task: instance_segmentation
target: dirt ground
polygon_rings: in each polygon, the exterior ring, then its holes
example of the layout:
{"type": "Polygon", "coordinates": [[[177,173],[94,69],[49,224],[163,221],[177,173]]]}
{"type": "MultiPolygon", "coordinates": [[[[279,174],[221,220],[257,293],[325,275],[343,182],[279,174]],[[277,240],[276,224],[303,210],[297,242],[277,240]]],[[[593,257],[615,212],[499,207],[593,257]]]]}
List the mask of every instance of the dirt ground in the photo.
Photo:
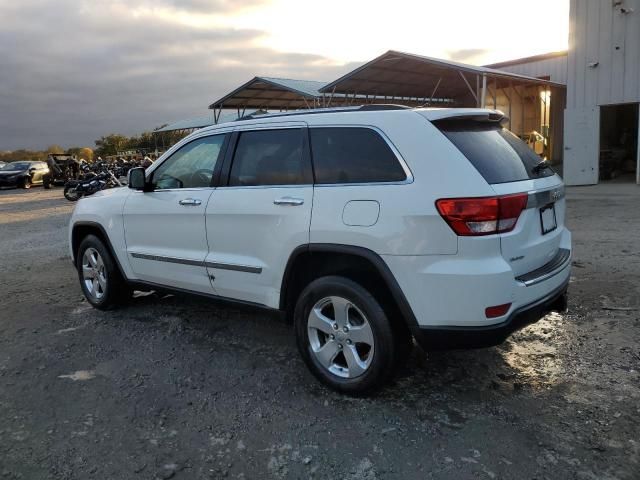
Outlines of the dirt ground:
{"type": "Polygon", "coordinates": [[[574,234],[575,256],[568,315],[551,314],[496,348],[426,354],[416,347],[404,374],[374,398],[354,399],[327,391],[312,378],[297,355],[290,325],[262,311],[244,310],[187,297],[140,295],[125,309],[107,313],[91,309],[83,299],[67,252],[66,227],[73,205],[63,199],[61,189],[0,192],[0,479],[204,479],[208,478],[455,479],[477,478],[534,479],[640,479],[640,186],[611,184],[568,189],[568,223],[574,234]]]}

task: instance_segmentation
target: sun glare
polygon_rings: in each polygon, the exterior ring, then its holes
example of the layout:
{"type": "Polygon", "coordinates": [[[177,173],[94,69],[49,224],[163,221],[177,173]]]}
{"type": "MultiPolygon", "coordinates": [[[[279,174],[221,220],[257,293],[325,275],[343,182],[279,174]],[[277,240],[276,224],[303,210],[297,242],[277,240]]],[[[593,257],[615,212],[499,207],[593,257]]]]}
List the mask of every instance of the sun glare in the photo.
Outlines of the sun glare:
{"type": "Polygon", "coordinates": [[[530,2],[510,0],[461,0],[450,2],[397,0],[393,2],[372,0],[325,0],[319,9],[317,3],[309,3],[298,0],[274,0],[274,2],[246,11],[226,19],[234,27],[266,30],[264,45],[280,51],[323,55],[342,62],[367,60],[391,49],[475,63],[487,63],[552,51],[567,49],[569,5],[568,0],[539,0],[533,9],[530,2]]]}

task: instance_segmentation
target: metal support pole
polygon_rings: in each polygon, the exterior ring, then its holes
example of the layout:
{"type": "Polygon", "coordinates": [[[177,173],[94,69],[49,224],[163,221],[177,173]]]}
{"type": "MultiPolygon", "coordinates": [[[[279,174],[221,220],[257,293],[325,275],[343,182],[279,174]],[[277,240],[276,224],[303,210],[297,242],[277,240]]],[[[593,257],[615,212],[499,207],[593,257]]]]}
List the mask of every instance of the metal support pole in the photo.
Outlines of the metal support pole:
{"type": "Polygon", "coordinates": [[[429,103],[430,105],[433,100],[433,96],[434,97],[437,90],[441,82],[442,78],[443,77],[440,77],[437,82],[429,98],[429,103]]]}
{"type": "Polygon", "coordinates": [[[480,104],[481,108],[485,108],[486,106],[486,97],[487,81],[486,74],[482,74],[482,89],[480,98],[481,98],[480,104]]]}
{"type": "Polygon", "coordinates": [[[336,87],[334,86],[332,90],[331,94],[328,101],[326,105],[326,107],[330,107],[331,105],[332,100],[335,92],[336,87]]]}
{"type": "Polygon", "coordinates": [[[525,121],[525,101],[526,87],[523,87],[522,95],[520,96],[521,102],[521,123],[522,135],[526,134],[525,121]]]}
{"type": "Polygon", "coordinates": [[[473,97],[476,101],[477,107],[478,105],[479,99],[477,93],[475,92],[474,91],[470,84],[464,75],[461,71],[458,71],[458,72],[466,85],[467,85],[468,88],[473,97]]]}
{"type": "Polygon", "coordinates": [[[511,102],[512,104],[511,98],[511,94],[512,84],[510,80],[509,83],[505,90],[503,92],[508,101],[508,108],[509,126],[509,130],[512,130],[512,118],[511,120],[512,113],[511,102]],[[509,92],[508,94],[506,93],[509,92]]]}

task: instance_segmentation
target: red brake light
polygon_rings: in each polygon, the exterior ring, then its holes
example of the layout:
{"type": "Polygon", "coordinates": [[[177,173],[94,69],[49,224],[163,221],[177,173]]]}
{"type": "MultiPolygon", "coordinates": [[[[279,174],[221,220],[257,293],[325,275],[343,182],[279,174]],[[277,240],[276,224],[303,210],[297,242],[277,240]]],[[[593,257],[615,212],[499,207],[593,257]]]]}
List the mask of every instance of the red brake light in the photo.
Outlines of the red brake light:
{"type": "Polygon", "coordinates": [[[485,197],[442,199],[436,201],[436,207],[441,215],[458,236],[477,236],[508,232],[514,228],[521,213],[526,206],[528,197],[526,193],[494,197],[485,197]]]}

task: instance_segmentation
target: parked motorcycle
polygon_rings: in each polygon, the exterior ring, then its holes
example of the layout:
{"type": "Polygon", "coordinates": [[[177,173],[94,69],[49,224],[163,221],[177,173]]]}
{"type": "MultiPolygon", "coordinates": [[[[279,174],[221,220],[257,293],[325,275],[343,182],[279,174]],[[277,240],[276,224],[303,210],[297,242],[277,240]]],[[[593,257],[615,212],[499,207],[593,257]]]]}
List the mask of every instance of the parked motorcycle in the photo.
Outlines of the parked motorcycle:
{"type": "Polygon", "coordinates": [[[118,186],[122,186],[122,184],[114,174],[106,168],[98,173],[88,172],[84,178],[80,180],[72,180],[65,183],[64,190],[64,195],[67,200],[72,201],[76,201],[85,196],[91,195],[101,190],[118,186]]]}

